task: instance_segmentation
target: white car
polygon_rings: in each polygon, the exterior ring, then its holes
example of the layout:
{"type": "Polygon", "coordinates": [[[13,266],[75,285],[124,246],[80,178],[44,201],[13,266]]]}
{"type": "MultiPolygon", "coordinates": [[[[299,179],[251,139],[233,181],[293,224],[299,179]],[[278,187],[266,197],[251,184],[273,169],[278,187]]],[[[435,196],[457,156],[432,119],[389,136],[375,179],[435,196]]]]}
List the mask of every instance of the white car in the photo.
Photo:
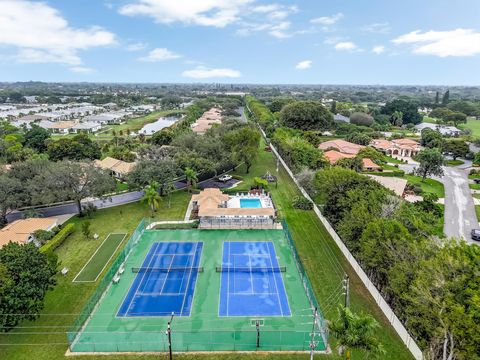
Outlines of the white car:
{"type": "Polygon", "coordinates": [[[222,175],[221,178],[220,176],[218,180],[222,182],[226,182],[232,179],[232,176],[227,174],[222,175]]]}

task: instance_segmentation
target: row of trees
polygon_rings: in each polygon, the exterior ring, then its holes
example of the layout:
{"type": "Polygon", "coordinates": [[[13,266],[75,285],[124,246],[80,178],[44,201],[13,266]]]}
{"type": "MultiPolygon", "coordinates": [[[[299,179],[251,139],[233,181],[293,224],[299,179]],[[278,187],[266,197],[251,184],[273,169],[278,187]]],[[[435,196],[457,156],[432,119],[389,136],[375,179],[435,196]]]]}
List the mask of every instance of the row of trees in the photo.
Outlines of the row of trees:
{"type": "Polygon", "coordinates": [[[397,197],[371,179],[351,171],[336,167],[318,171],[312,184],[323,206],[324,213],[382,294],[424,350],[428,359],[477,358],[475,354],[480,354],[480,329],[478,323],[478,305],[476,300],[480,295],[479,279],[476,275],[480,269],[480,248],[467,246],[464,242],[441,240],[434,236],[440,232],[434,225],[442,221],[441,211],[431,197],[426,196],[423,202],[410,204],[397,197]]]}

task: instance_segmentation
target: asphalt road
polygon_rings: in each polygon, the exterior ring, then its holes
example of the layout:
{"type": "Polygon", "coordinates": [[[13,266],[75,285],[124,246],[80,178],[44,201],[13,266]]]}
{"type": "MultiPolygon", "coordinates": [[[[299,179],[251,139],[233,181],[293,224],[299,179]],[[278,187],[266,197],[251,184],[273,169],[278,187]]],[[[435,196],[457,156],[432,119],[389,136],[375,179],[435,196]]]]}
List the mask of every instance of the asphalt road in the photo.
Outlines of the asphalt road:
{"type": "Polygon", "coordinates": [[[445,213],[444,232],[447,237],[463,238],[469,243],[476,243],[470,238],[470,233],[473,228],[480,228],[477,219],[472,195],[469,186],[467,174],[462,168],[450,167],[444,167],[444,175],[442,179],[445,189],[445,213]]]}
{"type": "MultiPolygon", "coordinates": [[[[143,191],[135,191],[111,196],[110,198],[102,199],[86,199],[82,200],[82,204],[87,202],[91,202],[99,209],[121,205],[140,200],[143,196],[143,191]]],[[[44,217],[55,216],[67,214],[77,214],[78,210],[75,203],[68,203],[59,205],[36,209],[44,217]]],[[[23,211],[13,211],[7,215],[7,221],[9,222],[23,218],[23,211]]]]}

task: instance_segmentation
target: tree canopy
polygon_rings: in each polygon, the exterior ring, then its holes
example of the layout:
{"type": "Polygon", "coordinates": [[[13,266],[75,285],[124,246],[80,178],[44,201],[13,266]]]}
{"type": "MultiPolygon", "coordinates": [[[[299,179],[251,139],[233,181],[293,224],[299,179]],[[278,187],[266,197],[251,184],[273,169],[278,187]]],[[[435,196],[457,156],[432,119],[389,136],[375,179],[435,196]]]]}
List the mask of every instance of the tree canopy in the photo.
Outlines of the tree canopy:
{"type": "Polygon", "coordinates": [[[391,116],[397,111],[402,113],[402,119],[404,124],[412,123],[413,124],[417,124],[422,121],[422,117],[418,111],[418,105],[414,102],[401,99],[396,99],[386,103],[384,107],[382,107],[381,112],[391,116]]]}
{"type": "Polygon", "coordinates": [[[310,101],[298,101],[287,105],[283,108],[280,114],[280,120],[283,126],[304,130],[325,130],[333,128],[334,124],[333,119],[333,115],[320,102],[310,101]]]}

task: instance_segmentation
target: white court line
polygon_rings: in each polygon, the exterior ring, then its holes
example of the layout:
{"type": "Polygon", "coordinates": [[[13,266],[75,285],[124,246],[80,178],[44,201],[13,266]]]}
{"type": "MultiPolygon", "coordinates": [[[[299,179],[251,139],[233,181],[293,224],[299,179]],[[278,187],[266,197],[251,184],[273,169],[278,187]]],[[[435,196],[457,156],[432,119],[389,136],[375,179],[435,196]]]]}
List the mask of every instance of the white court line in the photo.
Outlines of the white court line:
{"type": "MultiPolygon", "coordinates": [[[[274,280],[276,292],[277,294],[278,302],[282,316],[284,315],[283,313],[283,309],[280,298],[277,284],[276,279],[276,275],[277,274],[273,273],[272,274],[274,280]]],[[[271,248],[268,247],[268,243],[267,245],[267,248],[270,254],[269,259],[271,266],[271,267],[273,271],[273,266],[272,257],[277,254],[272,254],[271,248]]],[[[272,244],[273,246],[273,243],[272,244]]]]}
{"type": "MultiPolygon", "coordinates": [[[[187,283],[187,286],[184,292],[184,295],[182,305],[180,311],[180,316],[183,312],[183,310],[185,303],[186,300],[188,287],[192,276],[192,268],[190,268],[190,271],[187,283]]],[[[196,242],[195,251],[193,257],[193,264],[195,261],[196,256],[195,255],[198,248],[198,242],[196,242]]],[[[184,277],[182,277],[182,281],[181,286],[183,283],[183,281],[184,277]]],[[[192,263],[191,265],[193,265],[192,263]]]]}
{"type": "Polygon", "coordinates": [[[251,288],[251,293],[254,294],[253,276],[253,271],[251,263],[251,256],[249,253],[248,258],[250,276],[251,288]]]}
{"type": "Polygon", "coordinates": [[[105,238],[100,245],[92,255],[87,262],[77,274],[73,280],[72,281],[72,282],[85,283],[96,282],[96,281],[102,272],[103,272],[107,265],[115,254],[119,247],[123,242],[125,239],[127,235],[127,233],[109,233],[105,238]],[[105,263],[104,267],[99,272],[94,280],[82,281],[76,281],[77,277],[80,275],[90,262],[109,237],[112,235],[122,235],[120,234],[124,234],[124,236],[115,249],[110,257],[105,263]]]}
{"type": "MultiPolygon", "coordinates": [[[[129,306],[128,307],[126,311],[124,316],[126,316],[129,312],[131,306],[134,301],[134,300],[137,295],[138,290],[143,282],[145,276],[147,272],[143,272],[145,273],[143,274],[141,280],[137,286],[133,295],[130,300],[129,306]]],[[[153,250],[153,246],[150,251],[152,251],[152,249],[154,254],[157,251],[159,243],[154,243],[154,245],[156,245],[154,249],[153,250]]],[[[152,254],[151,258],[148,263],[147,268],[151,263],[154,258],[155,258],[152,254]]],[[[134,282],[136,278],[137,277],[135,277],[134,282]]],[[[148,252],[147,255],[148,257],[148,252]]]]}
{"type": "Polygon", "coordinates": [[[173,255],[173,256],[170,263],[168,270],[166,273],[164,281],[161,289],[159,293],[159,295],[161,295],[163,294],[163,290],[167,281],[168,275],[170,272],[171,267],[172,269],[173,260],[174,262],[175,255],[173,255]]]}
{"type": "MultiPolygon", "coordinates": [[[[200,254],[200,256],[198,264],[199,266],[198,265],[199,268],[202,263],[201,260],[202,260],[203,252],[203,242],[200,241],[196,243],[198,244],[202,244],[202,248],[200,254]]],[[[191,304],[191,308],[193,306],[195,294],[196,286],[195,284],[193,291],[191,304]]],[[[198,271],[196,275],[198,279],[198,271]]],[[[192,316],[189,313],[188,317],[192,316]]],[[[190,310],[191,312],[191,309],[190,310]]]]}
{"type": "MultiPolygon", "coordinates": [[[[226,311],[228,317],[229,315],[229,306],[230,290],[229,286],[230,282],[230,267],[228,268],[227,277],[227,302],[226,311]]],[[[230,250],[231,248],[230,243],[227,244],[229,244],[228,249],[228,255],[227,259],[230,264],[231,262],[230,254],[230,250]]],[[[235,281],[233,284],[235,290],[235,281]]],[[[233,280],[234,282],[234,279],[233,280]]]]}

